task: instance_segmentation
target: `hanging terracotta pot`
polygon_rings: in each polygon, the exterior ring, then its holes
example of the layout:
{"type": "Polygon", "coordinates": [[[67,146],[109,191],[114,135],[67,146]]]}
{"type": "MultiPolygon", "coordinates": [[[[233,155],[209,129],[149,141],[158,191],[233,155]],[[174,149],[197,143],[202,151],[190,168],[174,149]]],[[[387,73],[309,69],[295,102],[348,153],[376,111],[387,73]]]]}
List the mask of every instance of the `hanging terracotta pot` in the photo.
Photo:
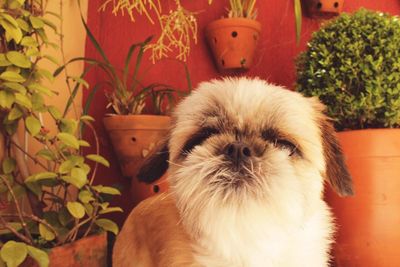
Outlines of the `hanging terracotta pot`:
{"type": "Polygon", "coordinates": [[[167,191],[168,189],[167,175],[164,175],[163,177],[151,184],[147,184],[142,182],[139,182],[137,178],[133,177],[131,181],[130,192],[132,196],[133,202],[133,206],[135,206],[140,202],[145,199],[150,197],[167,191]]]}
{"type": "Polygon", "coordinates": [[[361,266],[366,267],[391,267],[400,266],[400,170],[400,129],[377,129],[373,130],[362,130],[342,132],[338,134],[348,166],[354,182],[355,196],[346,198],[340,198],[335,193],[328,189],[326,193],[327,202],[332,208],[337,220],[338,230],[333,253],[335,267],[361,266]]]}
{"type": "Polygon", "coordinates": [[[343,4],[344,4],[344,0],[303,0],[306,11],[307,14],[312,17],[331,17],[336,16],[342,12],[343,4]]]}
{"type": "Polygon", "coordinates": [[[212,22],[207,26],[205,31],[207,40],[214,56],[215,62],[220,71],[235,69],[248,69],[252,65],[254,53],[258,42],[261,30],[261,24],[255,20],[243,18],[224,18],[212,22]]]}
{"type": "Polygon", "coordinates": [[[102,120],[107,131],[121,167],[122,174],[127,177],[135,177],[144,159],[157,144],[161,140],[165,137],[170,125],[170,116],[148,115],[109,115],[102,120]]]}
{"type": "MultiPolygon", "coordinates": [[[[51,249],[49,253],[49,267],[80,267],[84,266],[97,267],[104,267],[108,266],[107,259],[107,234],[106,233],[99,235],[95,235],[83,238],[72,243],[51,249]]],[[[39,266],[32,258],[28,258],[22,263],[21,267],[37,267],[39,266]]]]}

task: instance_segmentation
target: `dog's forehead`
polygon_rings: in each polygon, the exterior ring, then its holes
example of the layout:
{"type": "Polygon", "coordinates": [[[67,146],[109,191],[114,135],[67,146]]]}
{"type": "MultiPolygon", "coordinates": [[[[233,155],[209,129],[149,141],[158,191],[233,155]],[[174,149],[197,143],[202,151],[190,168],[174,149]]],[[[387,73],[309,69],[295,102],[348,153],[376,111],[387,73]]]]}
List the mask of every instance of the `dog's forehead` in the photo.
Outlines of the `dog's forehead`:
{"type": "Polygon", "coordinates": [[[251,128],[256,131],[259,128],[272,127],[287,128],[289,124],[298,123],[301,127],[302,122],[310,124],[313,111],[309,102],[303,97],[297,93],[272,85],[260,80],[254,79],[230,79],[228,80],[216,81],[209,83],[204,83],[199,86],[198,90],[188,97],[180,107],[178,111],[181,120],[189,120],[197,124],[219,125],[220,127],[227,128],[234,127],[238,129],[251,128]]]}

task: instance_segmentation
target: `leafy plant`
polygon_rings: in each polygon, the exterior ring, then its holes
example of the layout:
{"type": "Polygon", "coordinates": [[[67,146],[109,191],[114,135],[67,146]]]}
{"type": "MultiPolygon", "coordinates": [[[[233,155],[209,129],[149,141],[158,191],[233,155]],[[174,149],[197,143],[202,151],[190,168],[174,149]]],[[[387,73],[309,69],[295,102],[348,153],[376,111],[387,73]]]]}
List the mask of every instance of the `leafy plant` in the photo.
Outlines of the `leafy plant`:
{"type": "Polygon", "coordinates": [[[389,127],[399,127],[400,123],[400,22],[398,17],[382,13],[362,9],[353,14],[343,14],[336,19],[329,22],[314,34],[308,45],[308,49],[299,56],[297,64],[297,90],[308,96],[318,96],[327,106],[328,115],[336,119],[335,123],[337,130],[389,127]]]}
{"type": "MultiPolygon", "coordinates": [[[[1,238],[0,265],[17,266],[29,256],[38,262],[40,266],[47,266],[49,261],[45,249],[65,244],[101,230],[110,231],[117,234],[118,228],[114,222],[100,217],[107,213],[121,211],[119,207],[110,207],[107,201],[110,195],[121,194],[116,188],[93,184],[99,163],[108,167],[109,163],[99,153],[99,143],[96,143],[97,153],[84,156],[80,149],[91,145],[87,141],[80,139],[79,125],[84,124],[94,131],[91,125],[93,118],[85,115],[76,120],[64,117],[70,105],[62,112],[50,104],[52,98],[57,92],[43,85],[43,79],[53,81],[54,77],[49,70],[40,68],[38,63],[43,60],[57,61],[41,51],[44,46],[52,46],[57,48],[57,44],[51,42],[44,31],[48,26],[57,32],[57,28],[47,17],[58,15],[44,11],[45,2],[36,0],[10,0],[1,2],[0,17],[0,35],[1,41],[0,56],[0,136],[4,139],[5,149],[0,168],[0,191],[7,195],[8,199],[16,207],[16,213],[0,213],[1,238]],[[20,144],[17,132],[20,127],[24,127],[25,133],[41,145],[41,149],[34,155],[20,144]],[[43,114],[49,114],[57,126],[56,131],[50,131],[41,120],[43,114]],[[27,167],[25,158],[30,158],[41,170],[32,173],[27,167]],[[32,213],[21,207],[21,197],[27,194],[32,213]],[[95,164],[93,170],[87,163],[91,161],[95,164]]],[[[69,103],[73,102],[74,95],[72,95],[69,103]]]]}
{"type": "MultiPolygon", "coordinates": [[[[231,18],[235,18],[239,17],[252,19],[256,19],[257,15],[257,9],[255,9],[255,5],[257,0],[229,0],[228,17],[231,18]]],[[[296,38],[297,42],[301,41],[300,40],[301,28],[302,22],[302,17],[301,4],[300,0],[293,0],[295,16],[296,38]]]]}
{"type": "Polygon", "coordinates": [[[228,17],[232,18],[233,17],[242,17],[251,19],[255,19],[257,16],[257,11],[255,7],[256,0],[229,0],[230,8],[229,6],[228,13],[228,17]]]}
{"type": "MultiPolygon", "coordinates": [[[[156,114],[165,114],[175,102],[178,92],[169,86],[161,83],[153,83],[149,85],[143,85],[139,73],[145,48],[153,38],[150,37],[142,42],[136,43],[131,45],[126,56],[122,72],[116,66],[112,65],[105,53],[85,22],[82,17],[82,22],[86,30],[88,37],[101,57],[101,60],[90,58],[76,58],[72,59],[63,66],[56,70],[55,75],[58,75],[68,65],[77,61],[84,61],[89,65],[80,78],[81,79],[94,67],[100,68],[105,74],[106,80],[100,82],[93,86],[92,94],[105,85],[108,89],[106,96],[109,102],[107,107],[111,107],[115,113],[120,115],[137,114],[143,113],[149,99],[153,105],[151,113],[156,114]],[[130,67],[135,50],[138,50],[134,64],[134,69],[132,74],[130,74],[130,67]]],[[[191,85],[188,70],[185,63],[181,63],[185,66],[186,77],[188,81],[189,89],[191,85]]],[[[76,94],[77,87],[72,94],[76,94]]]]}

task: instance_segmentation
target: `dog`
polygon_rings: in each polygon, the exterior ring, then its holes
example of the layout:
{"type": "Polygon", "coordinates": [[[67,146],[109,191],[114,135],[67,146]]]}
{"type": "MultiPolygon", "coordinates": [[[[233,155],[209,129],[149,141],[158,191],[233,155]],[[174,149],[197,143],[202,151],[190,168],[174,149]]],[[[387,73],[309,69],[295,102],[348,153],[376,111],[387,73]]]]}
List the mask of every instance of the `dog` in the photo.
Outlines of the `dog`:
{"type": "Polygon", "coordinates": [[[339,195],[348,196],[353,194],[352,181],[348,171],[330,119],[324,115],[325,107],[315,98],[307,98],[298,93],[270,84],[258,78],[227,78],[203,83],[177,106],[172,118],[172,125],[165,144],[147,160],[139,174],[141,180],[150,183],[156,180],[168,170],[169,191],[144,201],[131,212],[116,240],[113,255],[113,262],[116,267],[217,267],[321,267],[329,265],[331,247],[335,230],[334,218],[323,198],[324,183],[328,182],[339,195]]]}

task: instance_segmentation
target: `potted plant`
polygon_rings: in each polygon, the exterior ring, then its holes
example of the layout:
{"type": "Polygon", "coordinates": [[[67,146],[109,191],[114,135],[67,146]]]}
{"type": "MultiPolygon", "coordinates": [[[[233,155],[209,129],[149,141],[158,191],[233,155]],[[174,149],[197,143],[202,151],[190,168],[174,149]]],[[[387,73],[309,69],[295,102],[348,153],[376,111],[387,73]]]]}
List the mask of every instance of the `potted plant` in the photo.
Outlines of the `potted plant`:
{"type": "MultiPolygon", "coordinates": [[[[216,20],[207,25],[205,32],[206,39],[212,51],[216,65],[219,71],[223,72],[227,70],[246,70],[250,68],[252,64],[255,50],[260,37],[261,25],[256,19],[257,15],[256,4],[256,0],[229,0],[228,17],[216,20]]],[[[296,26],[296,39],[299,43],[301,30],[301,4],[300,0],[293,0],[296,26]]]]}
{"type": "Polygon", "coordinates": [[[318,97],[327,107],[327,114],[333,118],[347,161],[355,186],[355,197],[341,199],[328,191],[327,199],[333,208],[339,226],[334,254],[336,266],[400,266],[400,259],[397,249],[400,245],[400,232],[398,231],[400,219],[399,193],[400,187],[400,105],[400,51],[398,47],[400,40],[400,26],[398,17],[382,13],[362,9],[353,14],[343,14],[336,19],[327,23],[318,31],[314,33],[306,51],[300,55],[297,65],[297,90],[308,96],[318,97]]]}
{"type": "Polygon", "coordinates": [[[220,71],[232,69],[247,69],[252,65],[254,53],[256,47],[260,36],[261,28],[261,24],[255,20],[257,13],[255,6],[256,0],[230,0],[230,6],[228,9],[228,17],[216,20],[207,25],[205,32],[208,43],[213,53],[216,65],[220,71]]]}
{"type": "MultiPolygon", "coordinates": [[[[43,79],[53,80],[54,77],[49,70],[40,68],[38,63],[45,58],[52,59],[40,50],[46,45],[55,45],[46,35],[46,27],[58,28],[44,16],[44,1],[2,1],[0,12],[0,37],[2,41],[0,48],[0,132],[1,137],[0,188],[14,208],[14,212],[0,212],[0,266],[78,266],[76,261],[85,266],[106,266],[107,244],[105,235],[101,232],[108,231],[118,234],[118,226],[108,219],[102,217],[106,214],[123,210],[117,207],[110,207],[108,200],[110,196],[120,194],[116,188],[94,184],[98,164],[109,166],[108,162],[99,153],[83,156],[82,148],[91,145],[80,137],[81,126],[85,124],[87,128],[92,129],[91,125],[92,117],[85,115],[76,120],[64,116],[73,102],[73,94],[63,112],[51,105],[51,98],[55,96],[55,91],[43,85],[43,79]],[[22,131],[40,145],[41,149],[35,153],[22,146],[18,133],[22,131]],[[46,114],[53,119],[57,129],[51,132],[41,119],[42,114],[46,114]],[[28,168],[27,159],[33,161],[37,168],[28,168]],[[22,202],[26,194],[29,208],[22,202]],[[89,162],[94,163],[94,167],[90,168],[89,162]]],[[[97,153],[100,147],[96,143],[97,153]]]]}
{"type": "Polygon", "coordinates": [[[344,0],[303,0],[307,14],[311,17],[320,17],[327,18],[339,15],[342,11],[344,3],[344,0]]]}
{"type": "MultiPolygon", "coordinates": [[[[140,69],[145,48],[151,40],[151,36],[142,42],[131,45],[126,56],[122,72],[118,72],[118,67],[111,64],[105,53],[83,19],[82,19],[87,35],[101,57],[101,60],[86,58],[76,58],[71,60],[57,70],[56,75],[69,64],[76,61],[84,61],[89,65],[81,77],[85,76],[88,70],[94,67],[100,68],[105,74],[106,80],[96,83],[92,89],[92,95],[101,87],[106,86],[106,96],[109,103],[107,107],[111,112],[105,115],[103,122],[119,162],[123,176],[131,178],[131,190],[135,200],[137,202],[151,195],[164,191],[168,187],[163,179],[150,186],[143,183],[139,183],[136,177],[138,170],[148,155],[166,135],[170,125],[170,116],[166,115],[176,100],[176,97],[182,94],[170,86],[161,83],[143,84],[140,69]],[[134,62],[134,70],[130,73],[130,68],[135,50],[137,50],[136,58],[134,62]]],[[[183,64],[190,91],[191,83],[187,67],[183,62],[177,61],[183,64]]]]}

